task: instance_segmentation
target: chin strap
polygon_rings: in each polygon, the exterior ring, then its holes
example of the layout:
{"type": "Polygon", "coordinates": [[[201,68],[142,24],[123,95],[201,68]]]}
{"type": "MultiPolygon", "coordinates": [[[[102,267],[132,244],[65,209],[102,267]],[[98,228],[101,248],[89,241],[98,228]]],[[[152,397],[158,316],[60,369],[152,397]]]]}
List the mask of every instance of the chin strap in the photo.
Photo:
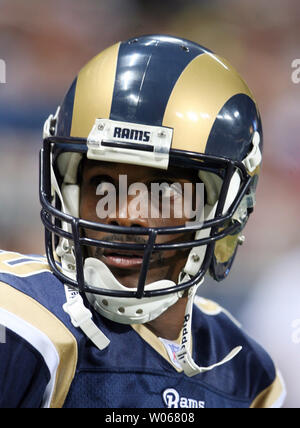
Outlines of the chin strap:
{"type": "MultiPolygon", "coordinates": [[[[94,344],[99,350],[103,350],[110,344],[110,340],[105,335],[92,320],[92,313],[84,304],[82,297],[80,296],[79,292],[66,285],[64,285],[67,302],[63,305],[63,309],[69,316],[74,327],[80,328],[83,332],[94,344]]],[[[189,377],[211,370],[218,366],[222,365],[234,358],[241,350],[241,345],[235,348],[226,356],[220,361],[207,367],[199,367],[194,361],[190,353],[191,337],[192,314],[194,298],[197,290],[200,284],[190,288],[185,314],[181,345],[179,351],[176,352],[176,359],[185,374],[189,377]]]]}
{"type": "Polygon", "coordinates": [[[64,311],[70,316],[72,324],[77,328],[80,328],[85,334],[95,345],[99,350],[105,349],[110,343],[110,341],[92,320],[92,314],[90,310],[84,306],[83,300],[79,293],[73,289],[65,285],[65,291],[67,302],[63,306],[64,311]]]}
{"type": "Polygon", "coordinates": [[[176,357],[178,362],[187,376],[191,377],[204,372],[209,371],[213,369],[218,366],[222,365],[234,358],[241,350],[243,346],[239,346],[231,350],[231,352],[220,361],[207,367],[199,367],[194,361],[190,353],[191,337],[192,314],[194,298],[197,290],[200,284],[197,285],[189,289],[189,293],[184,320],[183,330],[180,350],[176,352],[176,357]]]}

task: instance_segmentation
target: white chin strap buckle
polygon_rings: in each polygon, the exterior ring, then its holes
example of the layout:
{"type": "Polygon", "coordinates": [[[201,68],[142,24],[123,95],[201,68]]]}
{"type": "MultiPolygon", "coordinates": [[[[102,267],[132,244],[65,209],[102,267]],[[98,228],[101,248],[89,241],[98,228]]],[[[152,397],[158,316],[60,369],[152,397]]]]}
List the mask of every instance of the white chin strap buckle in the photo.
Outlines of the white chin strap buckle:
{"type": "Polygon", "coordinates": [[[63,310],[70,316],[72,324],[77,328],[79,327],[86,335],[97,347],[99,350],[103,350],[109,345],[110,341],[104,334],[96,325],[92,320],[92,314],[90,310],[84,306],[83,300],[79,293],[70,288],[65,286],[67,301],[63,306],[63,310]]]}

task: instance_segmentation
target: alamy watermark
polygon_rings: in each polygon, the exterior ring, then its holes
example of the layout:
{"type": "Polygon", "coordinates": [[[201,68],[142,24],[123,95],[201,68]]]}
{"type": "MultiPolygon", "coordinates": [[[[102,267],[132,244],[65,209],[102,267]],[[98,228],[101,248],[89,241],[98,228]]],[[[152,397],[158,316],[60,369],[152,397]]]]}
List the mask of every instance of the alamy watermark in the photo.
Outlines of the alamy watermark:
{"type": "Polygon", "coordinates": [[[299,84],[300,82],[300,59],[294,59],[291,64],[291,69],[292,67],[293,71],[291,75],[291,79],[294,84],[299,84]]]}
{"type": "Polygon", "coordinates": [[[292,331],[293,329],[291,336],[292,342],[297,345],[300,344],[300,318],[292,321],[291,325],[292,331]]]}
{"type": "Polygon", "coordinates": [[[96,206],[96,211],[97,217],[101,219],[110,218],[120,218],[169,219],[183,219],[186,225],[202,224],[204,219],[204,183],[198,183],[195,184],[174,182],[170,183],[166,182],[152,182],[148,187],[145,183],[137,182],[128,185],[127,175],[119,175],[119,179],[117,185],[111,182],[103,181],[98,184],[95,195],[100,196],[96,206]]]}
{"type": "Polygon", "coordinates": [[[2,83],[6,83],[6,62],[2,59],[0,59],[0,84],[2,83]]]}

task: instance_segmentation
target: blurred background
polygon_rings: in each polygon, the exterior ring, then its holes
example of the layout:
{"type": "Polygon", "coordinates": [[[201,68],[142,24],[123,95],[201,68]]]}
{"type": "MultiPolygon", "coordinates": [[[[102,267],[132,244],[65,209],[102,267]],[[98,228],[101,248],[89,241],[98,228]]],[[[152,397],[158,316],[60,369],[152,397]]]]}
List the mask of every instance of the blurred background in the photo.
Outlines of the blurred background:
{"type": "Polygon", "coordinates": [[[268,349],[279,366],[287,384],[288,394],[285,407],[300,407],[300,331],[295,330],[300,323],[300,283],[298,271],[300,249],[300,147],[298,138],[300,127],[300,85],[292,82],[292,62],[300,56],[300,2],[295,0],[170,0],[27,0],[0,0],[0,58],[6,62],[6,84],[0,83],[0,248],[25,253],[44,253],[43,233],[39,217],[38,184],[38,151],[40,147],[43,123],[50,113],[54,113],[77,72],[93,56],[109,45],[125,39],[143,34],[164,33],[190,39],[203,45],[229,60],[245,79],[257,99],[263,120],[264,134],[264,163],[257,194],[257,207],[246,228],[246,243],[240,249],[233,269],[228,279],[220,284],[207,280],[200,293],[217,301],[231,311],[243,324],[245,329],[268,349]],[[274,274],[279,283],[277,288],[272,288],[274,274]]]}

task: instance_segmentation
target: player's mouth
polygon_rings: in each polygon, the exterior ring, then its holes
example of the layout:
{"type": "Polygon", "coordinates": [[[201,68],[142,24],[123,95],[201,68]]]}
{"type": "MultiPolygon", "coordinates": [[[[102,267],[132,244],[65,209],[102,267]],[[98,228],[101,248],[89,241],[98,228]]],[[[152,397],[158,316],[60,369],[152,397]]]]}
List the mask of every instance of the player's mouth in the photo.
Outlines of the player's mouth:
{"type": "Polygon", "coordinates": [[[115,250],[105,249],[102,256],[103,262],[108,266],[124,269],[128,269],[139,268],[143,262],[143,253],[137,253],[139,252],[134,253],[127,251],[119,250],[115,250]]]}

